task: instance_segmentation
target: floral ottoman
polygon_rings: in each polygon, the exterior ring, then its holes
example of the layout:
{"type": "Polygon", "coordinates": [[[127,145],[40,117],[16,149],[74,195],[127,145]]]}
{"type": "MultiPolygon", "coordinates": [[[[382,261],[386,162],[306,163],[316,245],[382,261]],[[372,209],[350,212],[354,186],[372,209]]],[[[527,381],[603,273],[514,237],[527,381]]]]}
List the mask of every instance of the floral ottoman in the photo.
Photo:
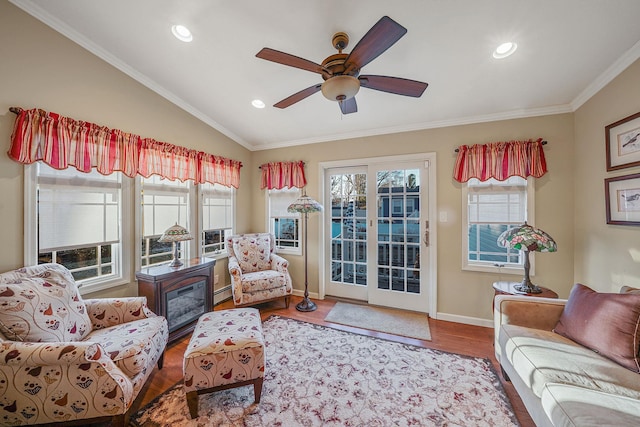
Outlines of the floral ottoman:
{"type": "Polygon", "coordinates": [[[253,384],[255,403],[260,402],[265,366],[264,343],[260,314],[256,308],[237,308],[207,313],[200,317],[184,355],[183,367],[185,392],[191,417],[195,419],[198,415],[198,395],[241,386],[253,384]]]}

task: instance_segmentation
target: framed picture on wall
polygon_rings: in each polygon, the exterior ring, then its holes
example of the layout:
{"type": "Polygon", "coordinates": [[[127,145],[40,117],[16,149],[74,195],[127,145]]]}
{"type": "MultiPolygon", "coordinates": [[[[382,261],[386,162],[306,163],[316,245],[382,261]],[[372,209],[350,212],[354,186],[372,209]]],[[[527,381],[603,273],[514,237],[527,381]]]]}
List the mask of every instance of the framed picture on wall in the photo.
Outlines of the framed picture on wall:
{"type": "Polygon", "coordinates": [[[620,120],[605,127],[606,151],[607,171],[621,169],[640,165],[640,112],[620,120]]]}
{"type": "Polygon", "coordinates": [[[640,174],[629,175],[605,179],[605,188],[606,216],[607,224],[640,226],[640,174]]]}

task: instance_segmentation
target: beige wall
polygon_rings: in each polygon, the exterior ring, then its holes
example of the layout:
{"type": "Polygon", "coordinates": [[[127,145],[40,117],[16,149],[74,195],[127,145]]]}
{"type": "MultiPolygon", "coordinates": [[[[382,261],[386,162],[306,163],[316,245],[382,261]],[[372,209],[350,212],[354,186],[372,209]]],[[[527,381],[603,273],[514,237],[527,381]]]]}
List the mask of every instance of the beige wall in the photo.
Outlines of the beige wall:
{"type": "MultiPolygon", "coordinates": [[[[0,151],[6,154],[10,145],[10,137],[15,116],[8,111],[8,107],[40,108],[77,119],[84,120],[182,146],[232,158],[244,162],[241,174],[241,187],[247,188],[250,184],[251,164],[251,152],[192,116],[17,8],[6,1],[0,1],[0,102],[0,151]]],[[[0,160],[0,215],[2,219],[4,244],[0,246],[0,272],[23,266],[23,167],[2,154],[0,160]]],[[[135,295],[137,291],[135,283],[99,295],[135,295]]],[[[250,205],[249,192],[238,192],[238,211],[247,212],[250,205]]],[[[216,274],[220,274],[221,283],[229,283],[225,260],[216,266],[216,274]]],[[[241,214],[238,219],[238,231],[249,228],[249,217],[241,214]]]]}
{"type": "Polygon", "coordinates": [[[604,178],[640,173],[640,167],[629,168],[611,172],[606,172],[605,141],[605,126],[640,111],[640,61],[637,61],[575,112],[575,144],[576,148],[575,189],[575,244],[574,277],[576,282],[580,282],[600,291],[617,292],[622,285],[640,287],[640,228],[631,226],[606,225],[604,190],[604,178]]]}
{"type": "MultiPolygon", "coordinates": [[[[437,157],[437,210],[447,212],[448,222],[437,223],[438,247],[438,311],[455,316],[490,319],[493,294],[492,283],[497,280],[515,280],[516,276],[461,271],[461,248],[462,234],[461,213],[462,208],[461,185],[451,178],[455,159],[454,149],[459,145],[541,137],[550,142],[545,148],[549,173],[536,182],[535,225],[543,229],[555,238],[559,246],[558,253],[536,255],[536,275],[533,281],[553,289],[563,296],[567,295],[573,280],[573,119],[571,114],[556,115],[403,133],[253,152],[254,168],[265,162],[281,160],[303,160],[307,163],[308,194],[315,198],[320,198],[318,187],[319,162],[418,153],[435,152],[437,157]]],[[[309,218],[309,274],[310,292],[317,292],[318,262],[319,257],[318,214],[309,218]]],[[[255,175],[252,182],[254,214],[252,224],[255,231],[264,230],[265,194],[259,190],[259,176],[255,175]]],[[[304,281],[302,257],[288,256],[291,261],[295,288],[302,289],[304,281]]]]}
{"type": "MultiPolygon", "coordinates": [[[[575,113],[435,129],[262,151],[250,152],[5,1],[0,1],[0,116],[0,141],[3,153],[8,150],[14,115],[8,112],[9,106],[37,107],[176,144],[240,160],[244,163],[238,200],[237,232],[260,231],[266,228],[264,194],[259,188],[258,164],[277,160],[303,160],[307,161],[308,193],[318,198],[318,163],[344,159],[431,152],[437,153],[437,210],[447,213],[447,223],[438,223],[438,312],[461,319],[491,319],[492,282],[499,279],[510,280],[513,276],[461,271],[461,185],[451,179],[457,145],[513,139],[542,137],[550,142],[545,148],[550,173],[536,181],[535,224],[558,240],[558,253],[536,255],[535,283],[552,288],[566,298],[573,281],[581,281],[599,290],[617,291],[621,284],[640,285],[638,228],[605,225],[603,178],[639,172],[638,168],[612,173],[605,173],[604,126],[640,110],[640,62],[633,65],[575,113]]],[[[0,215],[3,221],[4,243],[0,249],[0,272],[23,266],[23,168],[3,154],[0,159],[0,215]]],[[[318,214],[310,218],[309,252],[311,292],[317,291],[318,263],[318,214]]],[[[289,256],[296,289],[303,289],[302,257],[289,256]]],[[[100,295],[134,295],[137,289],[132,284],[100,295]]],[[[223,284],[229,282],[225,261],[215,266],[223,284]]]]}

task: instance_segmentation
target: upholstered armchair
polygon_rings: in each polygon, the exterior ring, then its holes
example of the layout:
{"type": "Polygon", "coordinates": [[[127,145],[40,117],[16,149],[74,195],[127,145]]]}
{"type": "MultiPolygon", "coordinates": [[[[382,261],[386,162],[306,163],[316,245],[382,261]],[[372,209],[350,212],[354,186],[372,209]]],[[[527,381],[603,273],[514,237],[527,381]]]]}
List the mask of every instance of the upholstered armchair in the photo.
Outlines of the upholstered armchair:
{"type": "Polygon", "coordinates": [[[287,309],[292,291],[292,283],[288,268],[288,261],[275,253],[275,238],[270,232],[229,236],[226,241],[229,258],[228,267],[232,282],[232,290],[234,305],[238,307],[251,305],[280,298],[284,298],[287,309]]]}
{"type": "Polygon", "coordinates": [[[82,300],[72,275],[66,268],[58,264],[43,264],[0,274],[0,425],[16,425],[60,422],[67,423],[85,419],[102,418],[111,419],[113,427],[128,425],[129,410],[157,363],[160,369],[168,336],[168,326],[164,317],[157,316],[147,308],[145,297],[94,299],[82,300]]]}

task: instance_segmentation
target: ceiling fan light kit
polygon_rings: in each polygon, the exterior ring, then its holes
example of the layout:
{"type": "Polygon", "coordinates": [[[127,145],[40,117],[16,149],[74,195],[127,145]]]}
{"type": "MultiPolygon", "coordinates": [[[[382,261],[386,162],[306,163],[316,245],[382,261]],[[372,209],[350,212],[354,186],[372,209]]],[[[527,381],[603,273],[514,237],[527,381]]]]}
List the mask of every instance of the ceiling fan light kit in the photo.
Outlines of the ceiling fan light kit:
{"type": "Polygon", "coordinates": [[[357,106],[355,97],[361,86],[371,89],[394,94],[413,97],[420,97],[429,84],[423,82],[395,77],[372,75],[359,75],[362,68],[388,49],[407,33],[407,29],[385,15],[366,33],[349,54],[342,53],[348,44],[349,38],[347,34],[342,32],[336,33],[332,38],[332,45],[340,53],[329,56],[320,64],[293,55],[267,48],[263,48],[256,56],[262,59],[320,74],[325,81],[321,84],[316,84],[300,91],[273,105],[278,108],[286,108],[310,96],[318,91],[322,91],[324,97],[332,101],[337,101],[343,114],[357,113],[357,106]]]}
{"type": "Polygon", "coordinates": [[[322,94],[328,99],[332,101],[343,101],[354,97],[358,92],[360,88],[360,81],[355,77],[347,75],[336,75],[326,80],[321,87],[322,94]]]}

